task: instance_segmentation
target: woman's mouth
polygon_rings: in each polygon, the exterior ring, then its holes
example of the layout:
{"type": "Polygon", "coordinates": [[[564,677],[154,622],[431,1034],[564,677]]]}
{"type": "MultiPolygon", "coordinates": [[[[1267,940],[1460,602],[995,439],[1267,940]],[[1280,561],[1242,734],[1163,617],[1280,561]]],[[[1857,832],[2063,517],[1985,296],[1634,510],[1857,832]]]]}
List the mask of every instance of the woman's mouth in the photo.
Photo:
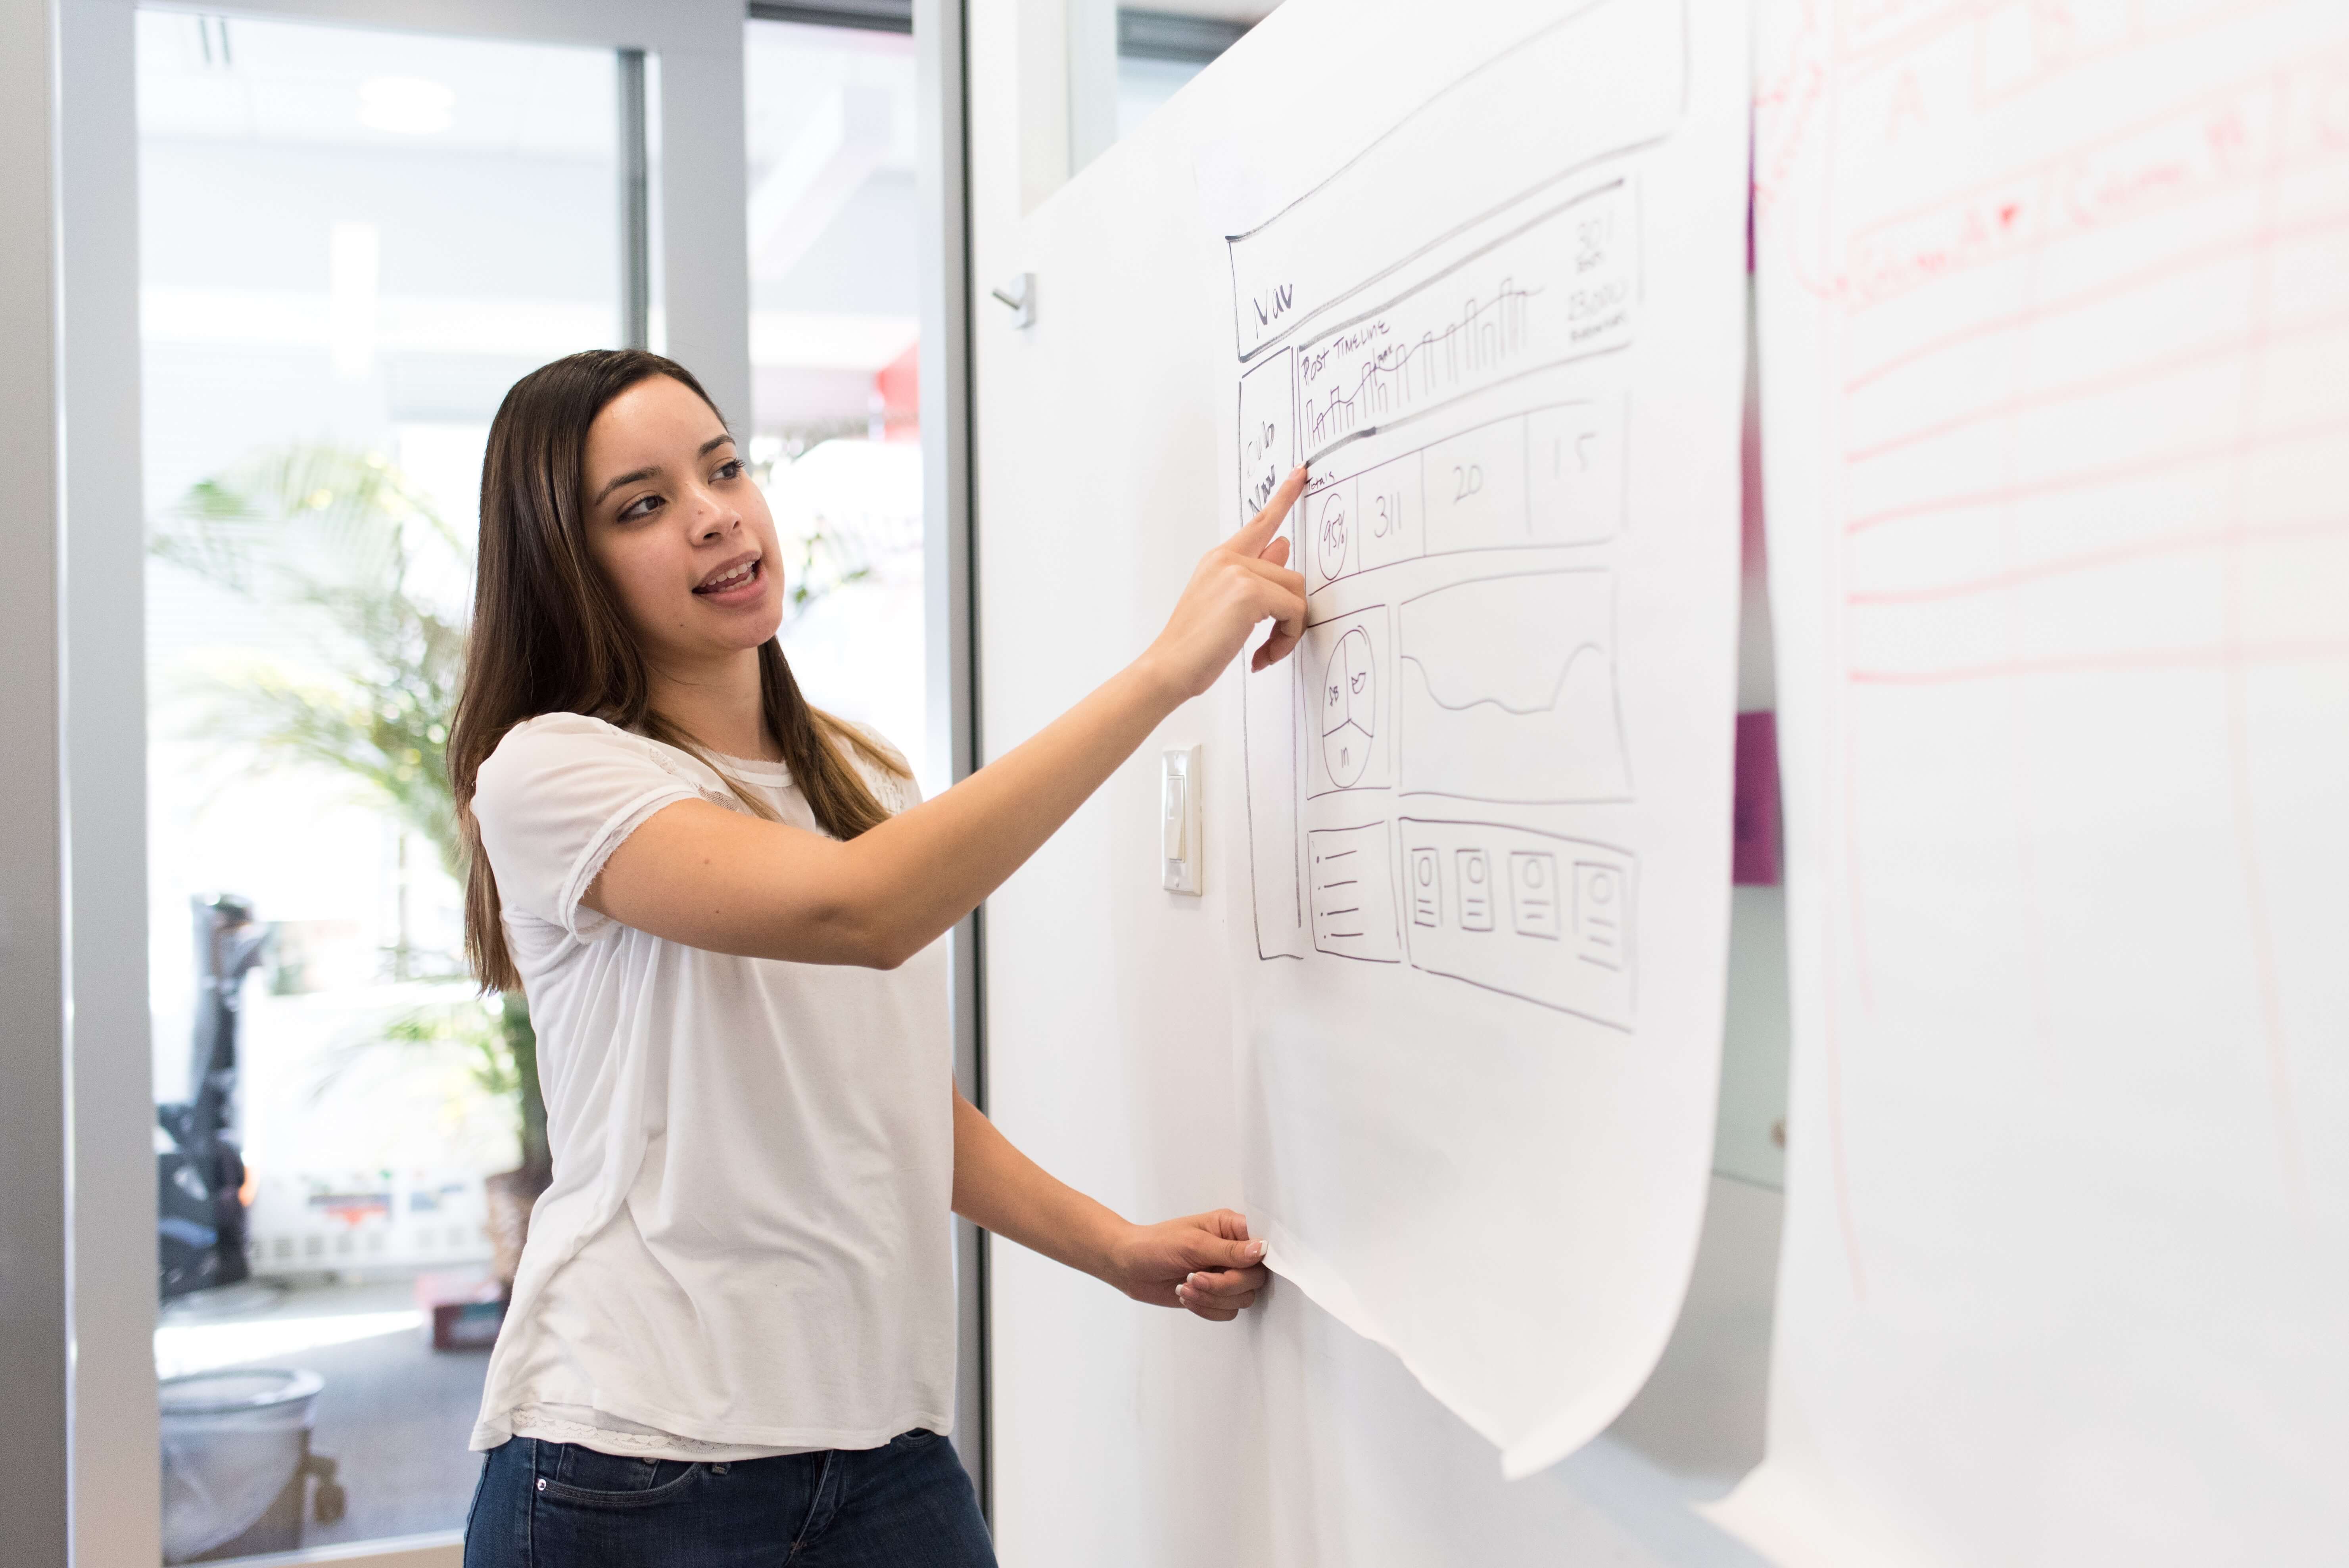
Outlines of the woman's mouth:
{"type": "Polygon", "coordinates": [[[696,586],[692,591],[697,595],[722,600],[739,596],[758,587],[763,573],[763,563],[761,558],[755,557],[721,571],[696,586]]]}

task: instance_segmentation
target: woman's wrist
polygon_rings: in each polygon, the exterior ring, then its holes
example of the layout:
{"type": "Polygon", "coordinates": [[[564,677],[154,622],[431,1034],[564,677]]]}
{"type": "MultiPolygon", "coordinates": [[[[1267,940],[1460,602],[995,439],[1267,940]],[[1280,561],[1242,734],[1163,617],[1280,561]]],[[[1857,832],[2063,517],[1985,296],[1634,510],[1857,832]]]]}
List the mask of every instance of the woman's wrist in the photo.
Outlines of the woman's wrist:
{"type": "Polygon", "coordinates": [[[1115,1288],[1124,1289],[1126,1275],[1131,1272],[1127,1258],[1131,1239],[1139,1228],[1097,1202],[1083,1243],[1083,1258],[1078,1263],[1081,1271],[1115,1288]]]}
{"type": "Polygon", "coordinates": [[[1164,655],[1154,645],[1127,666],[1122,676],[1132,682],[1137,697],[1145,704],[1152,727],[1189,699],[1190,694],[1164,655]]]}

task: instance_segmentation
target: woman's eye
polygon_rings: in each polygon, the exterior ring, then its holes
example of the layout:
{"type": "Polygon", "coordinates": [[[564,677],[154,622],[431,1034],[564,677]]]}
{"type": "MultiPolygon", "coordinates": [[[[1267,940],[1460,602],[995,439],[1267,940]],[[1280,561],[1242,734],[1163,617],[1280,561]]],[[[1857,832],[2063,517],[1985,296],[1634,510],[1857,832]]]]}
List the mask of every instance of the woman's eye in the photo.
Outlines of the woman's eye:
{"type": "Polygon", "coordinates": [[[732,459],[721,464],[715,472],[714,479],[718,481],[726,481],[740,477],[743,471],[743,464],[740,459],[732,459]]]}
{"type": "Polygon", "coordinates": [[[651,515],[661,504],[661,498],[657,495],[646,495],[624,507],[618,515],[621,521],[636,521],[651,515]]]}

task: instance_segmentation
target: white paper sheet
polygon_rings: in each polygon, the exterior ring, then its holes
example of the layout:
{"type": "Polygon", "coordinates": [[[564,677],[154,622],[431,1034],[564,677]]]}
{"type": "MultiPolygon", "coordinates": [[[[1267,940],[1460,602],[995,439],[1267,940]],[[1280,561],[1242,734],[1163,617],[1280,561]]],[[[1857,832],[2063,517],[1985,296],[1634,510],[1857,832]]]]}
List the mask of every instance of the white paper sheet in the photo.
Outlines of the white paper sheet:
{"type": "Polygon", "coordinates": [[[1702,1216],[1715,1097],[1726,924],[1737,584],[1747,57],[1742,9],[1638,0],[1440,5],[1291,3],[1251,57],[1279,87],[1199,163],[1208,211],[1228,219],[1232,325],[1226,354],[1236,524],[1301,459],[1314,475],[1292,524],[1312,625],[1292,660],[1244,684],[1247,830],[1227,864],[1254,916],[1236,922],[1248,1207],[1278,1269],[1359,1331],[1388,1346],[1521,1475],[1566,1455],[1606,1425],[1642,1383],[1674,1322],[1702,1216]]]}
{"type": "Polygon", "coordinates": [[[1756,57],[1763,417],[1790,866],[1795,1047],[1770,1461],[1723,1513],[1783,1562],[1997,1565],[2318,1564],[2349,1553],[2349,14],[2334,0],[2100,0],[1830,5],[1770,0],[1756,57]]]}

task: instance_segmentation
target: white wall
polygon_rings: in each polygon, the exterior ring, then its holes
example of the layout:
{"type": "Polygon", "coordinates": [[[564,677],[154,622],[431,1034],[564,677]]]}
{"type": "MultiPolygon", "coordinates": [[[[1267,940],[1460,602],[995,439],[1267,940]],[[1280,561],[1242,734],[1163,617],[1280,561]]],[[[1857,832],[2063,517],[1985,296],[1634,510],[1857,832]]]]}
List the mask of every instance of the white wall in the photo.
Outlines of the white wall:
{"type": "MultiPolygon", "coordinates": [[[[1583,1561],[1640,1564],[1745,1564],[1756,1561],[1692,1511],[1758,1459],[1778,1200],[1765,1188],[1720,1180],[1681,1334],[1647,1391],[1606,1437],[1547,1473],[1505,1487],[1495,1451],[1427,1397],[1387,1354],[1358,1339],[1291,1288],[1277,1284],[1261,1308],[1227,1326],[1143,1307],[1006,1243],[992,1253],[993,1486],[999,1551],[1011,1568],[1067,1564],[1505,1564],[1583,1561]]],[[[973,193],[981,734],[984,755],[1001,755],[1141,650],[1218,526],[1216,437],[1206,403],[1216,303],[1185,286],[1205,236],[1186,162],[1145,129],[1054,192],[1068,156],[1057,0],[975,0],[971,14],[971,174],[973,193]],[[1039,324],[1019,335],[982,291],[1026,269],[1039,273],[1039,324]]],[[[1219,693],[1183,709],[987,907],[988,1107],[1007,1133],[1050,1169],[1133,1218],[1157,1219],[1241,1201],[1220,845],[1236,830],[1237,758],[1217,749],[1219,693]],[[1155,859],[1157,749],[1206,741],[1207,895],[1195,901],[1160,891],[1155,859]]]]}

